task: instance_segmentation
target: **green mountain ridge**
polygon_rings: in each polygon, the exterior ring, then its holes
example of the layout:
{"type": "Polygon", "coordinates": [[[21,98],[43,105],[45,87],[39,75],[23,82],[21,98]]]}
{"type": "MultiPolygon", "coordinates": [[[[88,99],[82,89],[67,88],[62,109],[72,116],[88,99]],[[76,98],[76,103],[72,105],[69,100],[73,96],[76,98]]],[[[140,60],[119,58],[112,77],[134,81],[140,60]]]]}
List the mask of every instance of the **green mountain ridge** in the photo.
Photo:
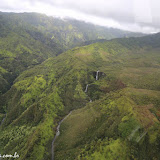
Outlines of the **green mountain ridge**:
{"type": "Polygon", "coordinates": [[[13,81],[20,73],[28,68],[36,65],[41,63],[48,58],[51,57],[55,56],[62,52],[62,51],[61,47],[35,28],[18,20],[14,19],[12,19],[12,17],[7,16],[6,17],[4,13],[0,13],[0,27],[1,31],[0,36],[0,82],[0,92],[2,93],[6,92],[13,82],[13,81]]]}
{"type": "Polygon", "coordinates": [[[1,13],[3,14],[11,19],[14,19],[19,22],[28,24],[37,29],[50,38],[56,43],[63,46],[63,48],[68,49],[72,48],[86,41],[88,41],[100,39],[107,39],[107,40],[115,38],[131,37],[135,37],[144,36],[145,34],[140,33],[136,33],[127,31],[123,31],[123,30],[105,27],[100,26],[85,22],[72,19],[63,19],[51,17],[46,16],[45,14],[33,13],[1,13]]]}
{"type": "Polygon", "coordinates": [[[69,117],[62,123],[60,130],[61,134],[57,139],[55,143],[55,159],[60,160],[85,159],[90,160],[117,159],[121,160],[128,159],[159,159],[159,154],[160,126],[159,122],[160,114],[160,84],[159,80],[160,76],[160,34],[147,36],[138,38],[128,38],[99,42],[85,46],[71,49],[55,57],[48,59],[41,64],[25,71],[15,80],[13,85],[9,91],[2,96],[0,109],[2,120],[5,110],[7,113],[6,118],[1,127],[0,140],[0,149],[3,154],[9,151],[13,153],[18,151],[21,160],[39,160],[51,158],[51,144],[56,132],[55,129],[58,123],[69,111],[73,110],[69,117]],[[98,70],[100,71],[97,82],[95,75],[98,70]],[[87,83],[89,84],[87,93],[85,91],[87,83]],[[91,104],[90,99],[93,101],[91,104]]]}
{"type": "Polygon", "coordinates": [[[0,93],[4,93],[10,88],[13,83],[14,79],[21,73],[25,70],[36,65],[41,63],[48,58],[56,56],[61,53],[65,50],[73,47],[77,45],[80,45],[86,41],[90,41],[89,43],[94,43],[90,40],[94,40],[102,38],[109,39],[113,38],[122,37],[125,35],[136,36],[141,36],[144,34],[137,33],[133,33],[119,30],[115,29],[110,29],[103,27],[97,26],[83,22],[79,21],[71,20],[62,20],[57,18],[49,17],[45,15],[36,13],[10,13],[0,12],[0,27],[1,31],[0,36],[0,93]]]}

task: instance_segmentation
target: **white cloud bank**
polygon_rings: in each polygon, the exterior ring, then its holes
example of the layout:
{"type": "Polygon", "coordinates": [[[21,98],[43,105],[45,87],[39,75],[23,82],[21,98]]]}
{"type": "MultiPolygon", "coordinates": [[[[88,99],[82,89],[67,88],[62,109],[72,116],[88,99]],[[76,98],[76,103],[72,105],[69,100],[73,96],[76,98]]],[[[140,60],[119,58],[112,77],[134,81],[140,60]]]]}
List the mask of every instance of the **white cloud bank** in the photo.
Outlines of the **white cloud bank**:
{"type": "Polygon", "coordinates": [[[44,13],[51,16],[55,16],[64,18],[65,17],[69,17],[104,26],[112,27],[131,31],[147,33],[151,33],[160,32],[160,0],[78,0],[80,1],[72,0],[16,0],[1,0],[0,5],[0,10],[8,12],[35,12],[44,13]]]}

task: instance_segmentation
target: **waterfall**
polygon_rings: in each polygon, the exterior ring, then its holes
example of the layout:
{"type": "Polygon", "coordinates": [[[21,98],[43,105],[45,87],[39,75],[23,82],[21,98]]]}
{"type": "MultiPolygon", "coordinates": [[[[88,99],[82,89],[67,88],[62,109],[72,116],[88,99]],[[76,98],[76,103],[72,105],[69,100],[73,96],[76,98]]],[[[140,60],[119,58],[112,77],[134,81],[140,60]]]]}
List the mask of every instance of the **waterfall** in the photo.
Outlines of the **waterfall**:
{"type": "Polygon", "coordinates": [[[88,89],[88,83],[86,86],[85,93],[87,93],[88,89]]]}
{"type": "Polygon", "coordinates": [[[145,131],[142,135],[137,138],[136,140],[137,144],[147,133],[147,131],[145,131]]]}
{"type": "MultiPolygon", "coordinates": [[[[96,75],[96,82],[99,78],[99,70],[97,70],[96,75]]],[[[88,91],[88,86],[93,84],[87,84],[84,92],[87,93],[88,91]]],[[[89,97],[90,100],[88,101],[92,102],[92,101],[89,97]]]]}
{"type": "MultiPolygon", "coordinates": [[[[85,93],[89,92],[88,91],[88,88],[89,84],[86,85],[85,93]]],[[[92,101],[89,97],[90,102],[92,102],[92,101]]]]}
{"type": "Polygon", "coordinates": [[[128,138],[130,141],[132,139],[135,134],[140,128],[140,126],[137,126],[131,133],[128,138]]]}
{"type": "Polygon", "coordinates": [[[99,69],[96,73],[96,80],[98,80],[99,69]]]}

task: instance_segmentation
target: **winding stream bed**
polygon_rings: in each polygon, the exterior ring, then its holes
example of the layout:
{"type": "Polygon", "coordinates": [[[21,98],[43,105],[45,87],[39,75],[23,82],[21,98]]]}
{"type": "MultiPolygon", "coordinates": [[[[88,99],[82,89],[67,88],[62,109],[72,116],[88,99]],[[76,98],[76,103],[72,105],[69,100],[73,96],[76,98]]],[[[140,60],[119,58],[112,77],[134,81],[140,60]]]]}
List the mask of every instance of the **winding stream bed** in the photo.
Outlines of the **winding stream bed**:
{"type": "Polygon", "coordinates": [[[62,123],[72,112],[72,111],[67,115],[59,122],[56,130],[56,134],[52,142],[52,160],[54,160],[54,144],[56,139],[60,134],[60,127],[62,123]]]}

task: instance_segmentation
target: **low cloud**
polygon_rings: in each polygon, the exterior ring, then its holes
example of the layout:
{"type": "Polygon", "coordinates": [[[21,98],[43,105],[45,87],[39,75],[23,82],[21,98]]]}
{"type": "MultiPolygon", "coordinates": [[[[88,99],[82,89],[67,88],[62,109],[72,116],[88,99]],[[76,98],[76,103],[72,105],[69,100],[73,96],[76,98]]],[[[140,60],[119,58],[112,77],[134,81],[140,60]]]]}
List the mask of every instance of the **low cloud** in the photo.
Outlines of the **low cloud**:
{"type": "Polygon", "coordinates": [[[23,0],[23,2],[20,0],[1,0],[0,9],[1,11],[24,12],[39,12],[44,13],[48,15],[63,17],[69,17],[74,18],[101,25],[111,27],[128,30],[138,32],[150,33],[155,32],[160,32],[160,12],[159,8],[160,4],[160,1],[156,0],[111,0],[113,1],[107,0],[82,0],[78,1],[72,0],[23,0]]]}

